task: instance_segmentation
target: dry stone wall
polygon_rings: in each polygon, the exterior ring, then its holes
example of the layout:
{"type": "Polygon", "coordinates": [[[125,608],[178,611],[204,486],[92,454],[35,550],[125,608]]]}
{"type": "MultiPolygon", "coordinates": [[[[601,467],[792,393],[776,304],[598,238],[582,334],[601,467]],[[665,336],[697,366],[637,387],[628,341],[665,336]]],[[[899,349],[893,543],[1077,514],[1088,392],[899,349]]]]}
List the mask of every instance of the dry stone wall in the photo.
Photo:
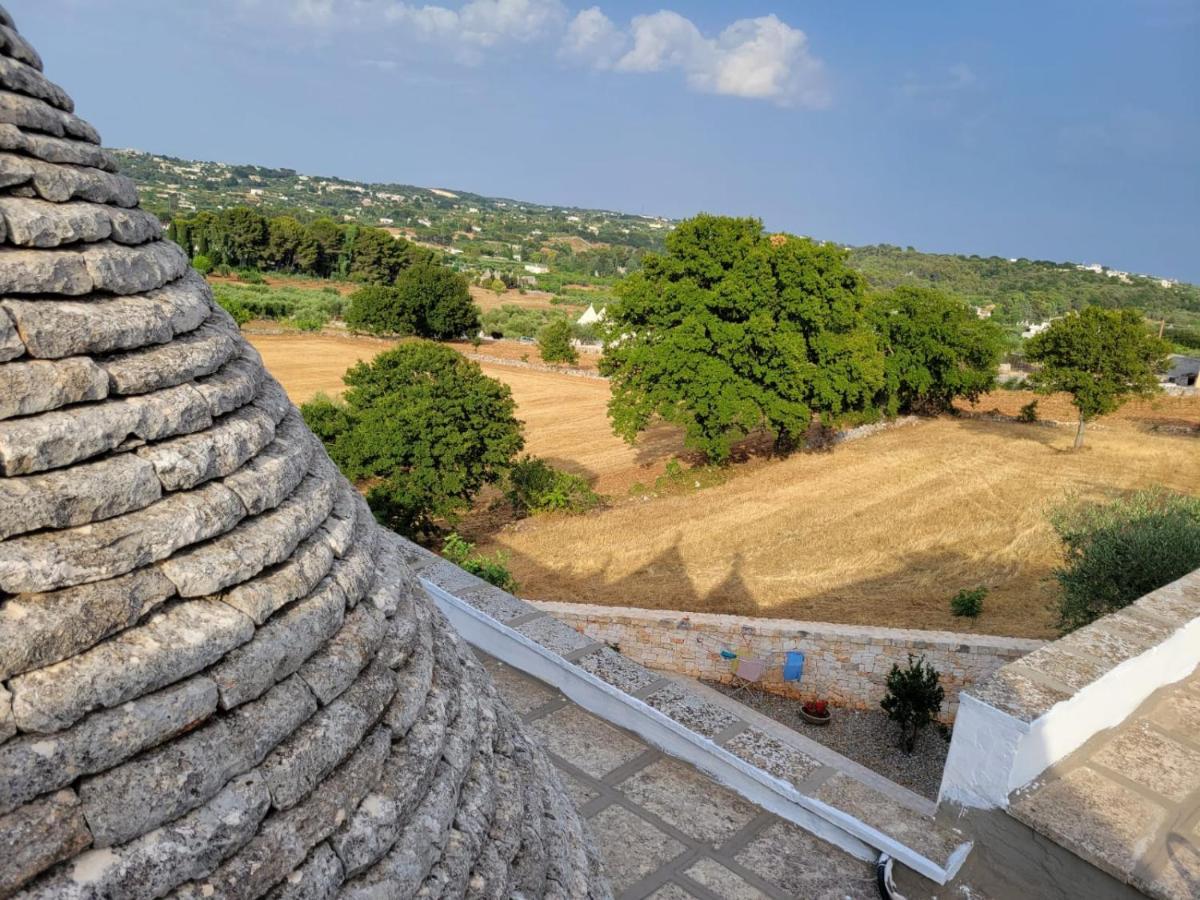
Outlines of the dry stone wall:
{"type": "Polygon", "coordinates": [[[885,694],[885,679],[893,664],[907,665],[908,655],[923,656],[939,671],[946,695],[942,718],[952,720],[957,712],[958,692],[987,680],[995,671],[1044,645],[1042,641],[934,631],[911,630],[590,605],[530,601],[593,640],[619,646],[622,654],[648,667],[721,682],[732,681],[732,661],[721,657],[722,648],[739,655],[773,660],[762,685],[769,691],[805,699],[820,698],[851,708],[875,708],[885,694]],[[798,649],[805,654],[803,676],[800,682],[785,682],[781,674],[785,652],[798,649]]]}
{"type": "Polygon", "coordinates": [[[497,695],[480,665],[417,584],[401,556],[397,537],[377,527],[363,500],[343,478],[179,248],[169,242],[64,91],[46,79],[38,56],[0,7],[0,898],[204,898],[609,897],[585,832],[551,768],[497,695]]]}

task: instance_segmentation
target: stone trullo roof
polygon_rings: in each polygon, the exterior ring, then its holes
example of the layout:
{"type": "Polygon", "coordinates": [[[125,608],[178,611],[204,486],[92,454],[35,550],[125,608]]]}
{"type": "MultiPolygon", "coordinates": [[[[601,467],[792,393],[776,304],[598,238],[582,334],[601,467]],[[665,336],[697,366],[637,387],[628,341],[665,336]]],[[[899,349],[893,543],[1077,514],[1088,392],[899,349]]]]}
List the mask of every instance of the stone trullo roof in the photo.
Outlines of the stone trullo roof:
{"type": "Polygon", "coordinates": [[[581,823],[541,751],[527,738],[466,646],[429,601],[398,554],[394,537],[379,527],[179,249],[162,232],[64,91],[43,77],[41,60],[0,10],[0,898],[237,897],[608,897],[581,823]]]}

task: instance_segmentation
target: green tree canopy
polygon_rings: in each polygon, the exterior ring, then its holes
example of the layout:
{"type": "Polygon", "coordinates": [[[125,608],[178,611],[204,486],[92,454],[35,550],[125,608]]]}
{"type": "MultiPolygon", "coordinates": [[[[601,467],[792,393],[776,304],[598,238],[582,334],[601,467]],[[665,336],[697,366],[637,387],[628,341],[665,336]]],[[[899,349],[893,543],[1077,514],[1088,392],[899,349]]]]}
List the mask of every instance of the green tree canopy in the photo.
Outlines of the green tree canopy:
{"type": "Polygon", "coordinates": [[[348,275],[353,279],[378,284],[392,284],[404,268],[410,264],[409,241],[398,239],[382,229],[360,227],[355,230],[351,245],[352,258],[348,275]]]}
{"type": "Polygon", "coordinates": [[[471,298],[467,279],[444,266],[433,263],[420,262],[407,268],[397,280],[396,285],[401,304],[412,312],[416,333],[439,341],[477,333],[480,326],[479,312],[471,298]]]}
{"type": "Polygon", "coordinates": [[[617,288],[617,302],[608,306],[607,344],[601,370],[611,378],[610,417],[617,433],[631,441],[657,418],[684,426],[687,444],[715,461],[726,461],[734,441],[756,430],[767,429],[781,448],[796,444],[816,413],[828,424],[870,409],[884,383],[882,354],[865,314],[864,280],[847,265],[847,255],[840,247],[785,235],[765,236],[759,220],[701,215],[680,224],[666,239],[666,254],[647,254],[641,271],[626,278],[617,288]]]}
{"type": "Polygon", "coordinates": [[[269,220],[267,243],[262,261],[271,268],[286,271],[296,271],[299,267],[298,261],[302,254],[301,249],[307,244],[305,257],[310,256],[315,250],[312,240],[303,225],[292,216],[281,216],[269,220]]]}
{"type": "Polygon", "coordinates": [[[394,286],[369,284],[360,288],[349,297],[349,305],[345,314],[345,320],[348,327],[353,330],[385,335],[408,335],[416,332],[415,311],[405,304],[398,288],[394,286]]]}
{"type": "Polygon", "coordinates": [[[237,207],[220,211],[215,218],[215,234],[210,234],[210,242],[215,237],[221,257],[227,265],[257,267],[267,246],[268,227],[266,218],[247,207],[237,207]]]}
{"type": "Polygon", "coordinates": [[[1094,418],[1113,412],[1131,397],[1152,395],[1159,390],[1158,373],[1165,368],[1170,346],[1149,332],[1139,312],[1130,309],[1114,310],[1090,307],[1056,320],[1044,331],[1029,339],[1026,345],[1026,357],[1041,366],[1030,378],[1032,386],[1041,393],[1064,392],[1070,394],[1080,416],[1074,447],[1082,447],[1086,423],[1094,418]]]}
{"type": "Polygon", "coordinates": [[[570,321],[565,317],[558,317],[553,319],[540,329],[537,336],[537,340],[540,354],[543,360],[548,363],[559,362],[574,364],[578,362],[578,354],[572,342],[573,332],[570,321]]]}
{"type": "Polygon", "coordinates": [[[480,367],[449,348],[425,340],[403,344],[349,370],[343,379],[348,388],[340,402],[321,396],[301,407],[306,421],[325,444],[331,456],[350,480],[371,483],[367,498],[377,517],[386,525],[409,536],[434,531],[436,521],[450,521],[469,504],[482,485],[499,481],[523,446],[520,422],[515,417],[515,405],[508,387],[484,375],[480,367]]]}
{"type": "Polygon", "coordinates": [[[956,397],[965,397],[973,402],[993,386],[1004,341],[1002,330],[989,322],[981,319],[962,301],[932,289],[903,286],[871,298],[870,317],[880,338],[885,356],[886,395],[885,404],[889,416],[901,412],[936,413],[948,410],[956,397]]]}

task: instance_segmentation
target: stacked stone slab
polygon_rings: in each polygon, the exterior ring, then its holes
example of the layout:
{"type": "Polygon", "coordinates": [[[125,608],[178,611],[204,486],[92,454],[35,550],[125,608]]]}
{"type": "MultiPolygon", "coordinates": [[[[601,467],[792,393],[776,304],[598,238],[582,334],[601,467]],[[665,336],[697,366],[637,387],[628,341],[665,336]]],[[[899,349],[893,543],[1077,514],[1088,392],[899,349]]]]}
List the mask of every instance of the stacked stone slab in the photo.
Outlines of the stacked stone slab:
{"type": "Polygon", "coordinates": [[[391,535],[378,526],[180,250],[162,232],[64,91],[43,77],[41,60],[0,7],[0,898],[608,897],[590,844],[552,769],[493,690],[486,674],[416,582],[391,535]]]}

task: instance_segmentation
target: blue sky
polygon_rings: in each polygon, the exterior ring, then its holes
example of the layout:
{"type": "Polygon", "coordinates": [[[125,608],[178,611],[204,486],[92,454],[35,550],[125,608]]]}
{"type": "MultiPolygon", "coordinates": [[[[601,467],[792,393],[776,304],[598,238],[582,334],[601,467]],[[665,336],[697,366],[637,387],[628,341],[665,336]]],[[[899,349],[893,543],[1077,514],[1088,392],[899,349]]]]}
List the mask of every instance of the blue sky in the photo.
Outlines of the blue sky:
{"type": "Polygon", "coordinates": [[[46,73],[73,93],[80,113],[99,127],[107,143],[185,157],[292,167],[303,172],[454,188],[543,202],[678,216],[704,211],[759,216],[768,227],[852,243],[886,242],[929,250],[1083,261],[1200,281],[1200,0],[1053,2],[657,2],[540,0],[8,0],[8,8],[48,61],[46,73]]]}

